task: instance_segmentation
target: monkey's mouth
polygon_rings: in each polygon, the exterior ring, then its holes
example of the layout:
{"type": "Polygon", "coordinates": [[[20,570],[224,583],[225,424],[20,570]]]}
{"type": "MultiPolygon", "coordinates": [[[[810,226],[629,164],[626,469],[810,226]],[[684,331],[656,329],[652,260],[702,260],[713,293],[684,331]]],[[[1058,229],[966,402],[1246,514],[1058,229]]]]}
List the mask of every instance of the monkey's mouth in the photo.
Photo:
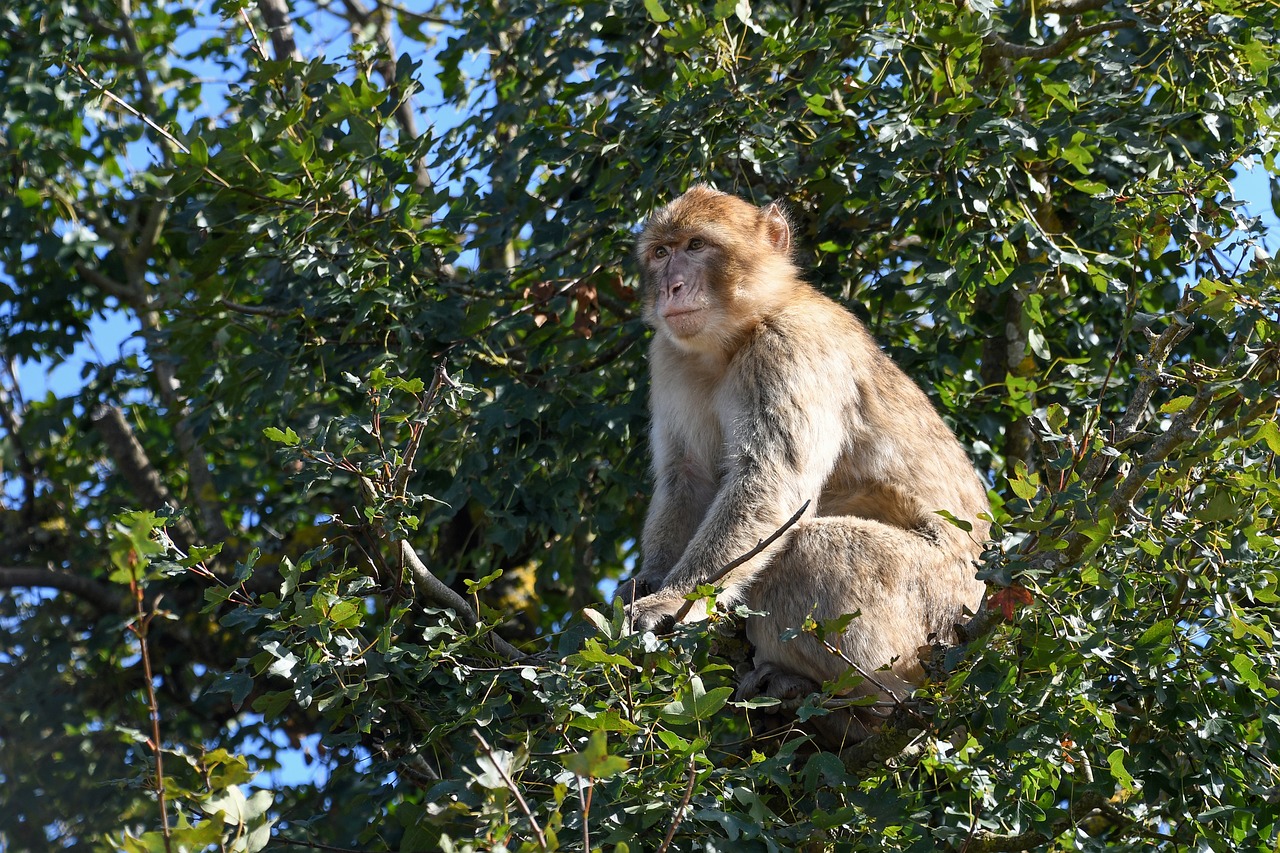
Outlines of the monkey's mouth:
{"type": "Polygon", "coordinates": [[[695,336],[700,333],[706,324],[706,320],[701,316],[704,311],[704,307],[693,307],[684,309],[668,311],[663,316],[664,322],[672,334],[679,338],[687,338],[695,336]]]}

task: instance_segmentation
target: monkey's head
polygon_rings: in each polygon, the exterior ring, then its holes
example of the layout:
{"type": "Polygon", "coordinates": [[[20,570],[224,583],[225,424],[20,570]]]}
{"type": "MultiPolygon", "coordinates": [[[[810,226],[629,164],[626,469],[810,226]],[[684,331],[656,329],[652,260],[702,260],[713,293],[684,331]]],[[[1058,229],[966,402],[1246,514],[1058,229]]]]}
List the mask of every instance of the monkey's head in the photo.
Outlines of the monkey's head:
{"type": "Polygon", "coordinates": [[[799,281],[790,257],[791,229],[787,219],[776,203],[762,208],[699,184],[657,212],[648,221],[638,241],[637,252],[643,283],[644,320],[684,350],[726,349],[741,333],[783,302],[799,281]]]}

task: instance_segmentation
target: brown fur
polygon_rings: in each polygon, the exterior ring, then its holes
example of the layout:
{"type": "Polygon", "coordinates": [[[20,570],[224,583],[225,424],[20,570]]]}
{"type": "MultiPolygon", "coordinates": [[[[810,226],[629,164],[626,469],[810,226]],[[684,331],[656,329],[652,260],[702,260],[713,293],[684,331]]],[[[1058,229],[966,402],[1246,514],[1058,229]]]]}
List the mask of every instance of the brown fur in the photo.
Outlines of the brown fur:
{"type": "MultiPolygon", "coordinates": [[[[744,679],[739,694],[795,695],[839,676],[848,666],[806,635],[784,643],[779,636],[812,613],[819,621],[861,611],[837,642],[843,653],[875,677],[900,696],[922,678],[915,651],[933,635],[947,640],[965,609],[975,610],[984,591],[972,568],[988,532],[986,491],[959,444],[920,389],[878,349],[868,331],[849,312],[802,281],[791,257],[790,226],[777,206],[759,207],[699,185],[653,215],[638,242],[646,320],[656,329],[650,352],[653,463],[656,483],[642,538],[643,560],[630,610],[637,631],[668,625],[689,591],[767,537],[809,500],[806,516],[770,547],[722,579],[721,604],[745,602],[769,615],[748,620],[747,631],[756,649],[755,670],[744,679]],[[965,533],[935,511],[945,510],[974,527],[965,533]]],[[[857,718],[846,718],[835,739],[864,737],[867,729],[857,718]]]]}

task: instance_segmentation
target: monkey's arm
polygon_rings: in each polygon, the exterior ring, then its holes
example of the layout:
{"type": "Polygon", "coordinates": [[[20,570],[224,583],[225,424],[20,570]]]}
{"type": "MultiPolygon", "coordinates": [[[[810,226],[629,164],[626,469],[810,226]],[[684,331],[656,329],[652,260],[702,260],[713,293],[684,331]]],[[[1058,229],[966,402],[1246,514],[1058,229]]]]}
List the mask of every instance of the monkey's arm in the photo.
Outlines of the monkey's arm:
{"type": "MultiPolygon", "coordinates": [[[[766,351],[743,359],[736,376],[740,387],[733,407],[724,413],[727,470],[711,504],[677,562],[667,574],[661,590],[633,603],[632,614],[637,631],[658,627],[683,606],[683,596],[772,534],[808,500],[815,509],[819,495],[836,462],[844,442],[845,429],[841,417],[844,401],[821,359],[815,368],[787,363],[766,351]]],[[[719,581],[724,590],[721,601],[741,601],[754,578],[786,543],[787,535],[719,581]]]]}
{"type": "Polygon", "coordinates": [[[619,593],[628,604],[661,588],[673,566],[677,563],[697,529],[714,495],[715,487],[714,476],[705,466],[696,462],[683,437],[666,428],[665,418],[655,422],[653,441],[655,462],[655,486],[641,538],[642,564],[632,579],[619,587],[619,593]]]}

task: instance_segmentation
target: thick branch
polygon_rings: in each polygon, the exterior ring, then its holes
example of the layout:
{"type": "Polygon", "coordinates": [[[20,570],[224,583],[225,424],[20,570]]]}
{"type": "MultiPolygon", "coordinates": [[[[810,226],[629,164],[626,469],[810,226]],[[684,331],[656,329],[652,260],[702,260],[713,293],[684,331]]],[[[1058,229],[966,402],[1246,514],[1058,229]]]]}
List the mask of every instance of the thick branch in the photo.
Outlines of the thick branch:
{"type": "MultiPolygon", "coordinates": [[[[1143,363],[1144,374],[1130,399],[1120,423],[1115,429],[1111,438],[1113,444],[1122,444],[1133,436],[1140,421],[1147,416],[1147,406],[1153,393],[1159,385],[1163,368],[1173,348],[1191,333],[1193,327],[1175,316],[1169,326],[1152,341],[1143,363]]],[[[1091,459],[1082,476],[1085,483],[1093,483],[1105,472],[1110,463],[1109,457],[1099,454],[1091,459]]],[[[1178,310],[1183,310],[1185,305],[1180,305],[1178,310]]]]}
{"type": "MultiPolygon", "coordinates": [[[[411,94],[402,90],[398,82],[396,56],[390,17],[382,7],[378,9],[376,22],[372,20],[374,13],[357,0],[345,0],[348,21],[354,26],[367,26],[372,22],[376,25],[376,36],[380,49],[376,67],[390,94],[397,104],[394,116],[402,131],[402,138],[408,140],[417,139],[419,135],[414,112],[411,94]]],[[[415,187],[420,193],[432,189],[433,183],[423,157],[415,158],[415,187]]]]}
{"type": "MultiPolygon", "coordinates": [[[[169,507],[175,509],[180,507],[170,492],[138,441],[120,409],[104,403],[93,410],[89,418],[101,435],[117,468],[142,506],[150,508],[169,507]]],[[[186,550],[199,540],[188,519],[178,517],[173,524],[174,540],[186,550]]]]}
{"type": "Polygon", "coordinates": [[[116,298],[127,305],[135,305],[142,295],[129,286],[107,276],[96,269],[78,261],[73,266],[80,276],[101,289],[107,294],[116,298]]]}
{"type": "MultiPolygon", "coordinates": [[[[415,590],[419,597],[436,605],[454,610],[458,617],[470,629],[481,623],[478,616],[465,599],[433,575],[426,567],[408,542],[402,539],[399,544],[400,557],[410,570],[415,590]]],[[[524,654],[499,636],[492,635],[490,639],[495,650],[505,658],[514,661],[524,658],[524,654]]]]}
{"type": "Polygon", "coordinates": [[[288,60],[302,62],[302,57],[297,45],[291,20],[290,11],[286,0],[258,0],[257,7],[267,27],[276,59],[281,61],[288,60]]]}
{"type": "Polygon", "coordinates": [[[1207,383],[1198,390],[1190,404],[1172,420],[1169,429],[1153,442],[1150,447],[1134,465],[1109,499],[1109,507],[1118,515],[1129,507],[1138,490],[1149,479],[1151,471],[1145,470],[1153,463],[1163,461],[1177,448],[1197,438],[1201,432],[1196,427],[1212,401],[1214,393],[1213,385],[1207,383]]]}
{"type": "Polygon", "coordinates": [[[1045,59],[1054,58],[1063,54],[1075,44],[1081,40],[1106,31],[1137,27],[1136,22],[1117,20],[1081,27],[1074,18],[1064,33],[1057,41],[1042,45],[1022,45],[1009,42],[992,33],[984,37],[983,58],[988,60],[1001,59],[1045,59]]]}
{"type": "Polygon", "coordinates": [[[0,567],[0,588],[21,587],[55,589],[70,593],[88,602],[103,611],[122,610],[128,602],[127,596],[113,588],[84,577],[51,568],[19,567],[0,567]]]}

